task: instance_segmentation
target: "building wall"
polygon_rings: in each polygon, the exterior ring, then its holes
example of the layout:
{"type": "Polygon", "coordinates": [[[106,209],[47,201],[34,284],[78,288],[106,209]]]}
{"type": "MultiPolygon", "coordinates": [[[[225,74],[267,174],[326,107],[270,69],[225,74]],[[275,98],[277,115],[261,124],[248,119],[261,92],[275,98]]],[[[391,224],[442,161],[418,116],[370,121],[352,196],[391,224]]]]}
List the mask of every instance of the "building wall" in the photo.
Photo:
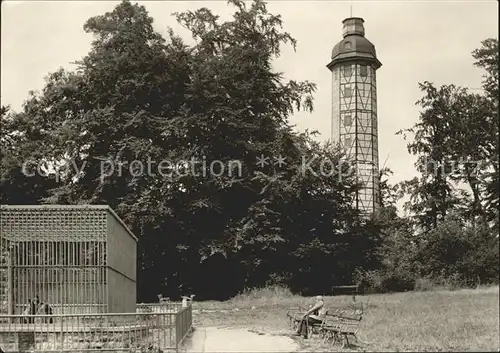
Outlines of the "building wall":
{"type": "Polygon", "coordinates": [[[107,237],[108,255],[108,308],[109,312],[135,312],[136,300],[136,265],[137,259],[136,255],[137,249],[137,241],[111,211],[107,216],[108,222],[107,237]]]}
{"type": "Polygon", "coordinates": [[[136,308],[136,282],[118,272],[112,268],[108,268],[108,300],[107,298],[108,306],[108,312],[125,313],[135,312],[136,308]]]}

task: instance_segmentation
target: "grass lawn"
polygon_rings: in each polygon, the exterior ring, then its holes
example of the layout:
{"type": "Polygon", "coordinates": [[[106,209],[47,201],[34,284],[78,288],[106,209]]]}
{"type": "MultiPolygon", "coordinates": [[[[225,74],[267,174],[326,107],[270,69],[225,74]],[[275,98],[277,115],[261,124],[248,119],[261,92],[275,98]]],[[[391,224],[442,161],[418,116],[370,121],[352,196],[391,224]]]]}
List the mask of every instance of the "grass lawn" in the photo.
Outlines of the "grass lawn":
{"type": "MultiPolygon", "coordinates": [[[[486,288],[458,290],[454,291],[438,290],[434,291],[368,295],[357,297],[364,304],[365,312],[358,337],[366,344],[358,346],[355,350],[362,351],[500,351],[499,340],[499,287],[487,287],[486,288]]],[[[195,327],[208,326],[245,328],[258,332],[279,335],[289,335],[291,331],[288,326],[286,314],[288,308],[312,303],[313,298],[295,296],[280,288],[270,288],[250,291],[224,302],[194,302],[193,307],[194,323],[195,327]]],[[[331,351],[340,350],[339,346],[332,347],[315,338],[306,340],[297,338],[303,351],[331,351]]],[[[325,305],[332,308],[347,305],[351,300],[351,296],[324,297],[325,305]]]]}

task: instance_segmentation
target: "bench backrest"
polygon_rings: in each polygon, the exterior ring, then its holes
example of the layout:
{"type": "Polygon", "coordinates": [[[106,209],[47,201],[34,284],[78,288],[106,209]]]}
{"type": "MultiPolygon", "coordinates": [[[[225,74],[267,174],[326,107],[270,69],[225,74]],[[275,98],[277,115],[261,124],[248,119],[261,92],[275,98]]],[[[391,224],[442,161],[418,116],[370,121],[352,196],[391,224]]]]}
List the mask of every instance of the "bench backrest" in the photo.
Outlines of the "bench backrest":
{"type": "Polygon", "coordinates": [[[347,321],[361,321],[364,314],[360,313],[352,312],[347,312],[329,311],[326,313],[326,317],[334,319],[334,318],[347,321]]]}
{"type": "Polygon", "coordinates": [[[329,310],[326,315],[326,316],[321,325],[321,328],[331,328],[343,331],[344,332],[356,332],[359,328],[361,320],[363,315],[361,314],[342,312],[338,310],[329,310]]]}
{"type": "Polygon", "coordinates": [[[352,285],[333,286],[331,287],[332,293],[333,296],[338,295],[352,295],[356,296],[360,294],[361,290],[361,288],[359,284],[350,284],[352,285]]]}
{"type": "Polygon", "coordinates": [[[333,308],[328,310],[328,314],[331,315],[363,315],[364,311],[364,309],[362,303],[358,304],[354,303],[346,307],[333,308]]]}

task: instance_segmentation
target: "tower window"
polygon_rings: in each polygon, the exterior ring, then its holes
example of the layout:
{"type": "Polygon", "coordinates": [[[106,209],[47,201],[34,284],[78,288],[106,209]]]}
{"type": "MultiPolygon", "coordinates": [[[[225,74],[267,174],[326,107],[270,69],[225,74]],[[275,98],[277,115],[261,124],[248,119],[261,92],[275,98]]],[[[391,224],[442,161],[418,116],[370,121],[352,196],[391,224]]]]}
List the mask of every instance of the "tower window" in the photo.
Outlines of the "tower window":
{"type": "Polygon", "coordinates": [[[365,77],[367,76],[367,66],[365,65],[361,65],[360,68],[360,76],[365,77]]]}
{"type": "Polygon", "coordinates": [[[346,77],[351,76],[351,65],[347,65],[343,67],[344,76],[346,77]]]}
{"type": "Polygon", "coordinates": [[[350,148],[352,144],[352,141],[350,137],[346,137],[345,140],[345,148],[350,148]]]}
{"type": "Polygon", "coordinates": [[[351,43],[350,41],[346,41],[344,44],[344,48],[349,49],[352,47],[351,43]]]}
{"type": "Polygon", "coordinates": [[[349,115],[345,115],[344,120],[344,126],[352,126],[352,119],[350,113],[349,115]]]}
{"type": "Polygon", "coordinates": [[[346,87],[344,90],[344,96],[347,97],[351,97],[352,95],[351,89],[350,87],[346,87]]]}

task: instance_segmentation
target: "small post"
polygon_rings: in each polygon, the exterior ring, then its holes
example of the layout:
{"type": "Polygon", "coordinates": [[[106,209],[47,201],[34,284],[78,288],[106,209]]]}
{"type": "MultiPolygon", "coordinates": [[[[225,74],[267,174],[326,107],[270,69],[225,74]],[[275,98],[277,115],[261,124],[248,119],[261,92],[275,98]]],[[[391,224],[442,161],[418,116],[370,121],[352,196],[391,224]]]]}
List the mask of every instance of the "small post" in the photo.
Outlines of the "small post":
{"type": "Polygon", "coordinates": [[[13,247],[11,246],[13,245],[9,246],[7,262],[7,284],[8,290],[7,288],[8,294],[8,315],[13,315],[13,304],[14,306],[13,299],[13,275],[12,270],[13,272],[12,259],[12,253],[13,247]]]}
{"type": "Polygon", "coordinates": [[[180,332],[179,334],[180,328],[180,323],[181,317],[180,313],[182,312],[182,308],[181,311],[177,311],[175,314],[175,351],[178,352],[179,350],[179,340],[180,332]]]}
{"type": "Polygon", "coordinates": [[[63,327],[64,320],[64,316],[60,316],[61,324],[61,346],[60,351],[62,352],[64,348],[64,325],[63,327]]]}

